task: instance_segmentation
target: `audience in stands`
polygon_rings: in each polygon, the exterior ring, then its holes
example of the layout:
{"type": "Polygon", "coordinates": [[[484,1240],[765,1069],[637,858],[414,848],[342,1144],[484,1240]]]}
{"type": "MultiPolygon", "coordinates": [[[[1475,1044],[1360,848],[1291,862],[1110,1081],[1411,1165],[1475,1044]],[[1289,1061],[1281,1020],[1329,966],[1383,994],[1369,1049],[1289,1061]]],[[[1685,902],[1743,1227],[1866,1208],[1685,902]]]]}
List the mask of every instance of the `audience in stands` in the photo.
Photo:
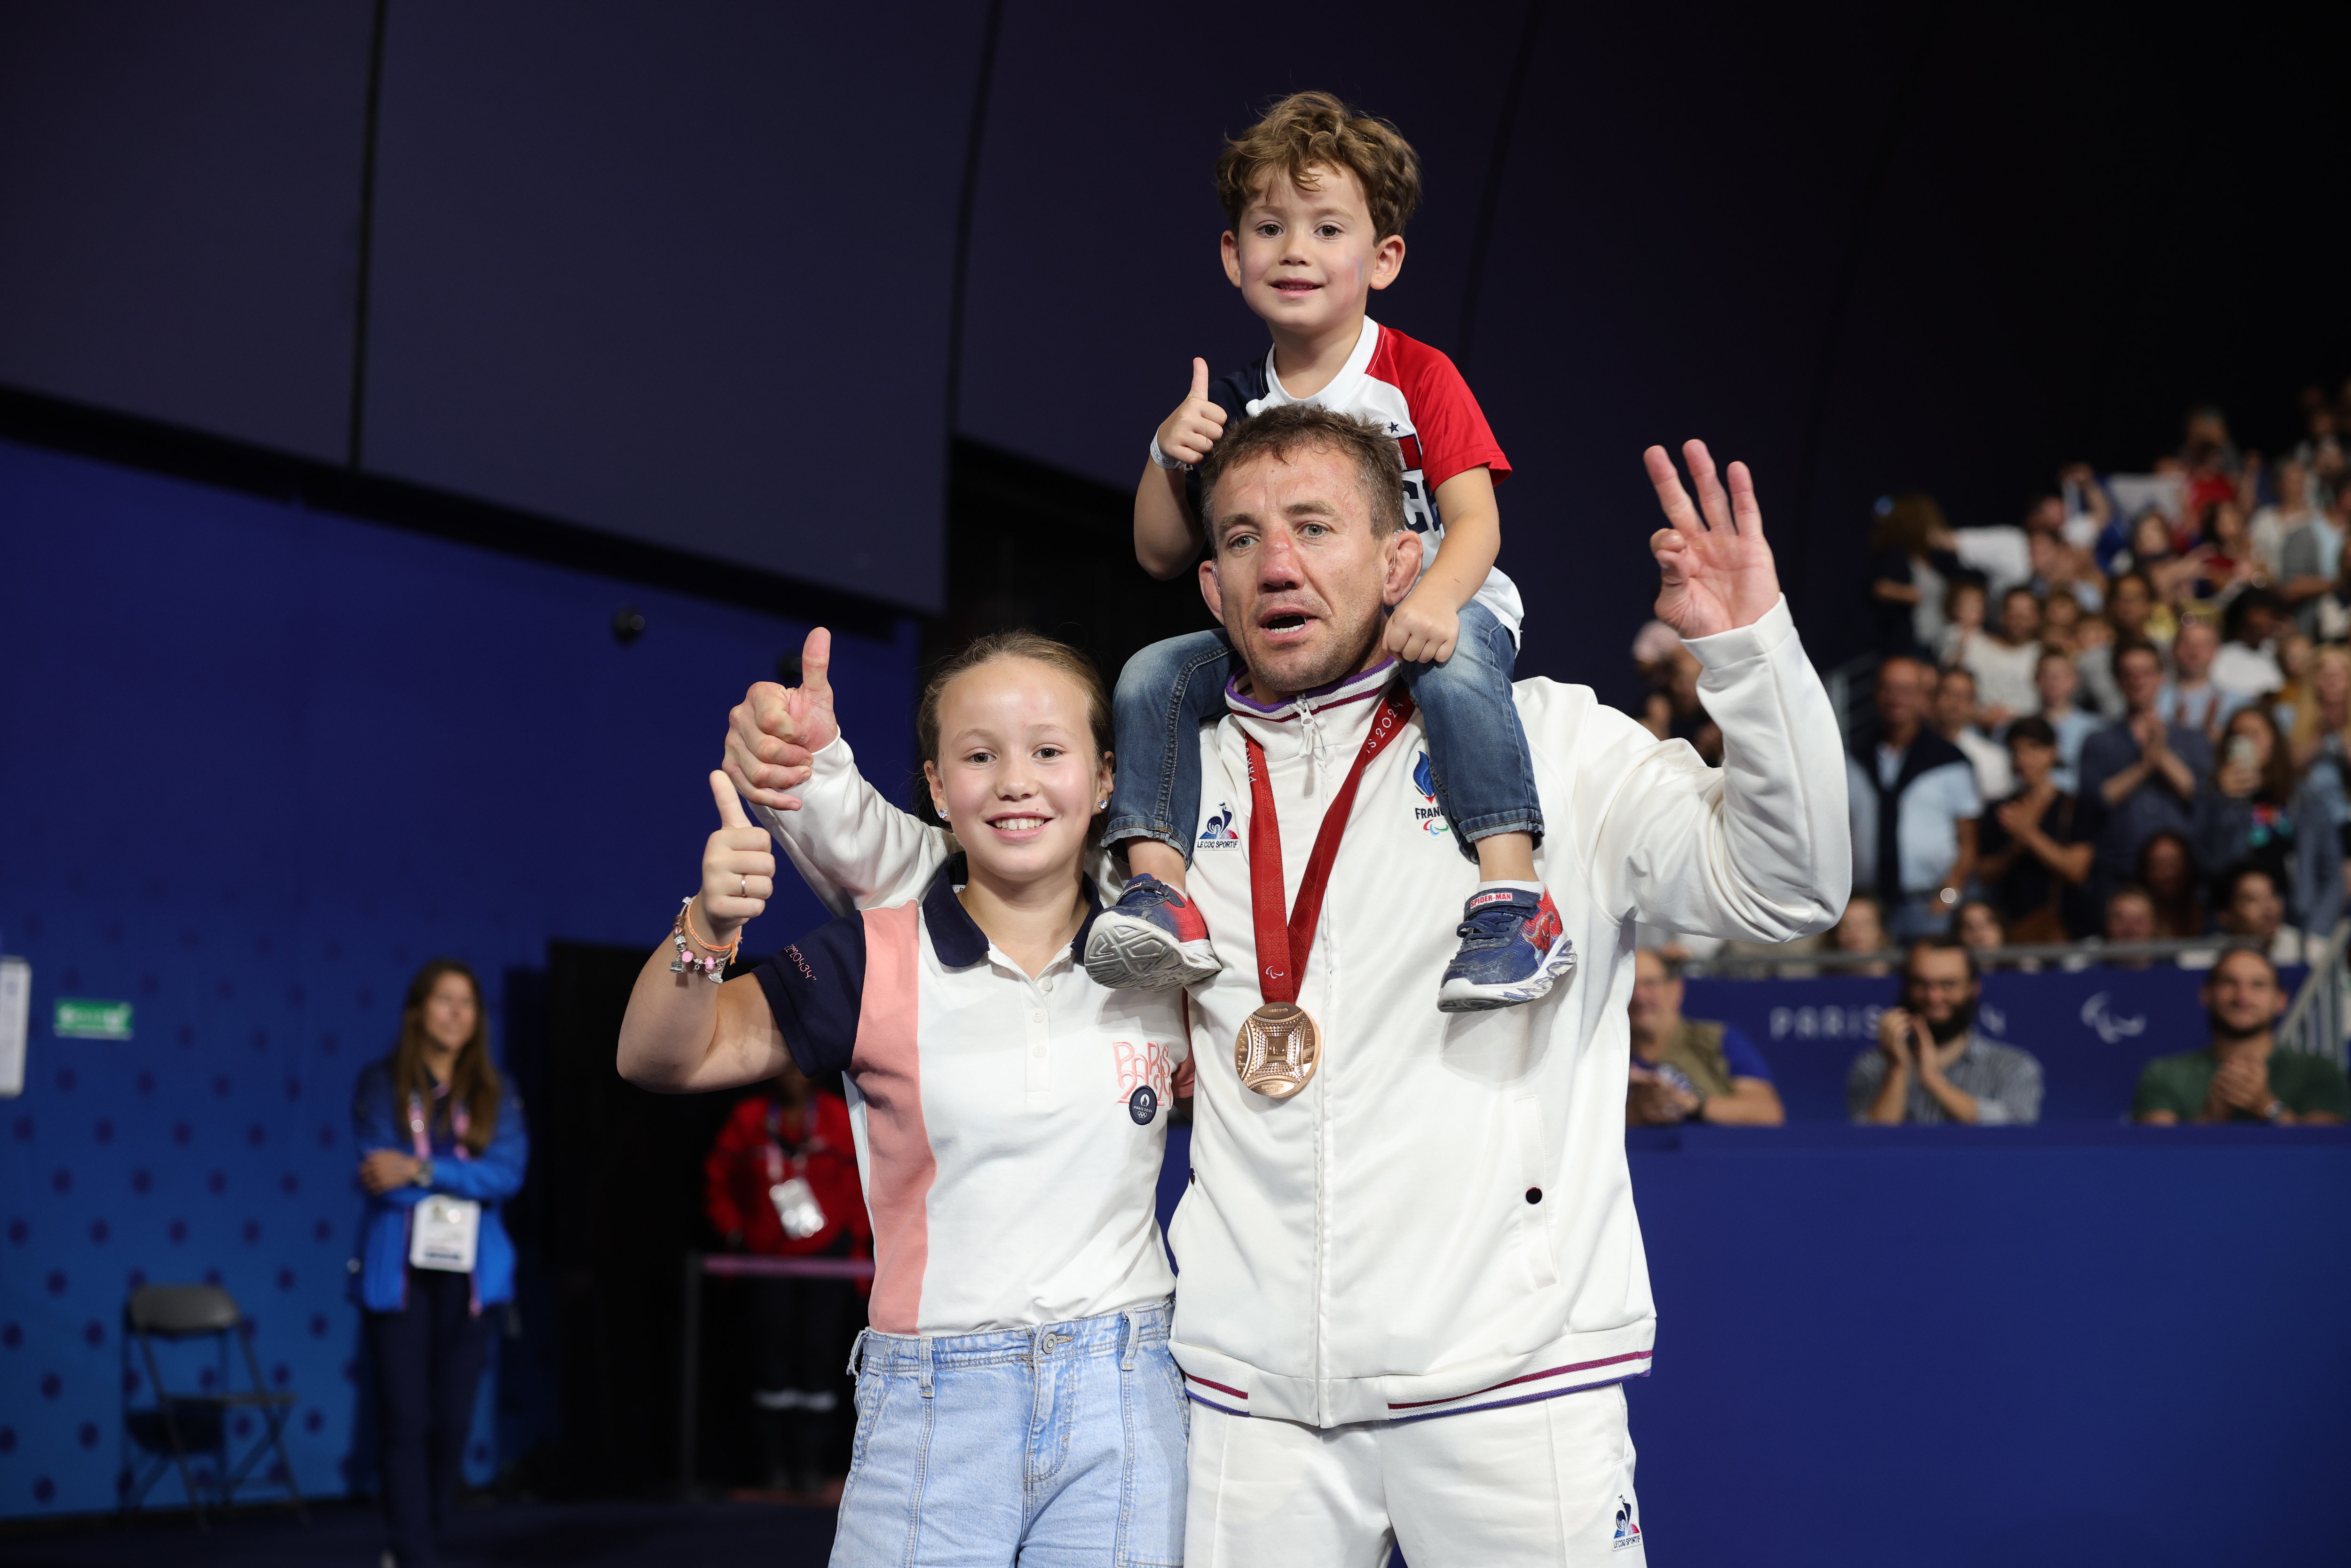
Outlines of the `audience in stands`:
{"type": "Polygon", "coordinates": [[[1856,737],[1848,761],[1848,806],[1853,828],[1856,884],[1875,891],[1892,935],[1904,937],[1944,930],[1973,873],[1980,802],[1973,768],[1963,752],[1927,725],[1935,676],[1922,662],[1905,656],[1886,660],[1880,667],[1876,687],[1877,725],[1856,737]]]}
{"type": "Polygon", "coordinates": [[[1881,498],[1868,548],[1871,557],[1870,596],[1876,611],[1876,651],[1885,657],[1930,658],[1939,645],[1946,624],[1945,599],[1948,579],[1959,570],[1950,530],[1935,501],[1925,495],[1908,494],[1881,498]]]}
{"type": "Polygon", "coordinates": [[[1953,938],[1915,941],[1907,950],[1903,969],[1902,1005],[1881,1014],[1876,1049],[1862,1052],[1852,1064],[1847,1082],[1848,1108],[1854,1122],[1884,1124],[1949,1122],[1989,1125],[2034,1123],[2038,1119],[2043,1085],[2040,1063],[2025,1051],[1984,1038],[1974,1027],[1980,998],[1980,972],[1974,954],[1953,938]]]}
{"type": "Polygon", "coordinates": [[[2135,1120],[2147,1125],[2262,1120],[2277,1125],[2337,1124],[2351,1117],[2351,1092],[2342,1070],[2322,1055],[2277,1049],[2273,1030],[2288,1003],[2274,964],[2264,952],[2235,948],[2219,957],[2200,993],[2210,1023],[2210,1042],[2207,1049],[2156,1058],[2143,1069],[2134,1093],[2135,1120]]]}
{"type": "Polygon", "coordinates": [[[2233,709],[2280,691],[2287,684],[2274,647],[2286,624],[2281,601],[2265,589],[2255,588],[2241,593],[2230,601],[2222,618],[2225,639],[2211,661],[2210,677],[2233,709]]]}
{"type": "Polygon", "coordinates": [[[2172,678],[2159,689],[2157,710],[2166,721],[2199,732],[2209,739],[2217,736],[2222,720],[2238,706],[2233,698],[2211,679],[2211,669],[2220,645],[2220,634],[2208,621],[2197,616],[2182,622],[2172,646],[2172,678]]]}
{"type": "Polygon", "coordinates": [[[2195,843],[2198,862],[2205,866],[2232,867],[2247,863],[2262,869],[2287,902],[2289,919],[2315,929],[2331,930],[2342,904],[2343,858],[2335,768],[2307,769],[2298,779],[2291,752],[2270,709],[2254,705],[2231,715],[2222,743],[2222,763],[2199,800],[2195,843]]]}
{"type": "Polygon", "coordinates": [[[1971,953],[1985,954],[2022,939],[2012,937],[2004,930],[2000,915],[1991,904],[1980,898],[1963,903],[1953,918],[1952,936],[1971,953]]]}
{"type": "Polygon", "coordinates": [[[2207,926],[2199,878],[2187,838],[2169,830],[2155,834],[2143,845],[2134,870],[2134,880],[2148,893],[2154,909],[2158,938],[2179,939],[2201,935],[2207,926]]]}
{"type": "Polygon", "coordinates": [[[1959,666],[1942,671],[1936,683],[1932,716],[1934,730],[1965,754],[1973,770],[1980,800],[1996,800],[2005,796],[2012,786],[2008,758],[2004,748],[1976,725],[1982,711],[1978,685],[1972,673],[1959,666]]]}
{"type": "Polygon", "coordinates": [[[2153,588],[2143,573],[2128,572],[2116,578],[2109,592],[2103,623],[2108,634],[2088,642],[2075,659],[2085,690],[2099,713],[2110,720],[2125,715],[2127,707],[2114,670],[2114,656],[2122,648],[2142,644],[2158,649],[2158,669],[2162,655],[2152,620],[2155,605],[2153,588]]]}
{"type": "Polygon", "coordinates": [[[2001,593],[1997,625],[1991,633],[1976,639],[1953,664],[1954,671],[1964,670],[1974,678],[1977,700],[1973,721],[1994,730],[2013,717],[2037,711],[2039,705],[2034,675],[2042,650],[2043,613],[2041,601],[2030,587],[2015,586],[2001,593]]]}
{"type": "Polygon", "coordinates": [[[2038,702],[2037,716],[2050,727],[2057,754],[2052,775],[2059,788],[2071,795],[2078,789],[2080,753],[2089,736],[2101,727],[2100,719],[2075,706],[2081,680],[2074,660],[2064,649],[2043,647],[2035,664],[2034,685],[2038,702]]]}
{"type": "Polygon", "coordinates": [[[2085,740],[2081,763],[2081,795],[2095,803],[2101,824],[2095,844],[2092,886],[2102,896],[2132,874],[2146,842],[2160,832],[2188,833],[2193,828],[2195,802],[2213,773],[2211,743],[2200,730],[2164,719],[2157,709],[2164,689],[2161,661],[2153,647],[2143,643],[2120,649],[2114,664],[2125,706],[2125,716],[2085,740]]]}
{"type": "MultiPolygon", "coordinates": [[[[1879,900],[1867,893],[1855,893],[1837,924],[1825,936],[1825,946],[1833,952],[1850,954],[1873,954],[1885,951],[1890,945],[1879,900]]],[[[1889,966],[1880,963],[1844,967],[1834,972],[1855,975],[1882,976],[1890,972],[1889,966]]]]}
{"type": "Polygon", "coordinates": [[[2062,789],[2056,779],[2057,738],[2045,716],[2029,716],[2009,726],[2008,747],[2018,787],[1983,816],[1979,827],[1976,874],[1990,904],[2017,943],[2061,943],[2088,933],[2088,908],[2083,892],[2094,851],[2089,841],[2095,829],[2095,811],[2083,810],[2076,797],[2062,789]]]}
{"type": "Polygon", "coordinates": [[[1633,1125],[1662,1125],[1695,1120],[1724,1124],[1782,1125],[1786,1116],[1763,1056],[1742,1031],[1727,1023],[1687,1019],[1681,1012],[1685,991],[1680,965],[1650,948],[1635,954],[1635,979],[1628,1008],[1631,1044],[1626,1119],[1633,1125]]]}
{"type": "Polygon", "coordinates": [[[2351,512],[2343,503],[2351,487],[2337,491],[2333,506],[2322,508],[2312,502],[2307,467],[2289,460],[2278,472],[2279,501],[2255,518],[2266,515],[2280,528],[2294,524],[2282,548],[2279,594],[2304,632],[2314,637],[2342,636],[2342,630],[2328,628],[2320,604],[2342,575],[2346,529],[2351,529],[2351,512]]]}

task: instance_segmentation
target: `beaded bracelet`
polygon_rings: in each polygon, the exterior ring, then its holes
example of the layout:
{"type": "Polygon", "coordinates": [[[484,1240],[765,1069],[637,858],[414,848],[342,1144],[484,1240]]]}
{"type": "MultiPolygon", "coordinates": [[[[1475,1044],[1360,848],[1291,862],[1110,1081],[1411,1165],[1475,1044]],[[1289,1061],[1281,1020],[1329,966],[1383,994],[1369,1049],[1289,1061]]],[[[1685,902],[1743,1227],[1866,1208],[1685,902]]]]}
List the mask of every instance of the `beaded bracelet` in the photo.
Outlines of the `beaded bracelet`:
{"type": "Polygon", "coordinates": [[[690,916],[692,899],[690,894],[683,903],[673,926],[672,940],[677,955],[669,967],[672,973],[699,973],[712,984],[722,983],[724,969],[739,951],[740,936],[722,948],[714,944],[705,942],[692,928],[690,916]],[[695,946],[704,948],[705,952],[697,956],[689,946],[689,937],[695,946]]]}

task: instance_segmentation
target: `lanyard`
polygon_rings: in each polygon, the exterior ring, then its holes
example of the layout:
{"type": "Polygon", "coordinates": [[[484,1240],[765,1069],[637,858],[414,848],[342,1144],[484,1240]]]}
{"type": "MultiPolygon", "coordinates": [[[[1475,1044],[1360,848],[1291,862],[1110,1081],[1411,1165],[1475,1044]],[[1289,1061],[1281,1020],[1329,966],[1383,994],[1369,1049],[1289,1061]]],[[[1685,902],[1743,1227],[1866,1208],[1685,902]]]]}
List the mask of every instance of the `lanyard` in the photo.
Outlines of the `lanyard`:
{"type": "Polygon", "coordinates": [[[1252,801],[1249,835],[1252,902],[1261,995],[1267,1003],[1293,1004],[1299,995],[1336,850],[1347,824],[1360,781],[1368,763],[1396,736],[1415,708],[1410,695],[1393,686],[1383,698],[1364,744],[1322,821],[1287,927],[1282,923],[1285,882],[1279,821],[1263,749],[1254,737],[1245,734],[1252,801]]]}
{"type": "MultiPolygon", "coordinates": [[[[812,1095],[801,1111],[801,1131],[799,1147],[789,1155],[789,1167],[795,1175],[804,1172],[810,1155],[826,1146],[817,1134],[817,1106],[812,1095]]],[[[771,1184],[783,1179],[788,1155],[782,1145],[781,1104],[772,1102],[768,1116],[768,1140],[764,1149],[768,1180],[771,1184]]]]}
{"type": "MultiPolygon", "coordinates": [[[[408,1114],[415,1157],[428,1161],[433,1157],[423,1096],[413,1093],[410,1098],[408,1114]]],[[[465,1141],[470,1120],[467,1109],[462,1102],[452,1109],[452,1129],[455,1145],[454,1154],[461,1161],[470,1159],[470,1152],[465,1141]]],[[[435,1088],[436,1100],[448,1092],[444,1086],[435,1088]]]]}

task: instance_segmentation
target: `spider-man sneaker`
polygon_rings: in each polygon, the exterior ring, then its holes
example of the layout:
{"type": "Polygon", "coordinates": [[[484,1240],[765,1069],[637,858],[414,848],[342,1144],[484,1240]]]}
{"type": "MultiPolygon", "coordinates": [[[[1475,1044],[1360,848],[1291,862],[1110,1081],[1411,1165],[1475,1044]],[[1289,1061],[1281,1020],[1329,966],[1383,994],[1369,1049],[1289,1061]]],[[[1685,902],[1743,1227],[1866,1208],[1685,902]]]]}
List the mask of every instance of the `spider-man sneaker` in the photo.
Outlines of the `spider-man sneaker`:
{"type": "Polygon", "coordinates": [[[1095,916],[1086,947],[1084,964],[1091,977],[1104,988],[1155,990],[1189,984],[1214,976],[1223,967],[1212,951],[1204,918],[1184,894],[1155,877],[1144,873],[1128,882],[1117,904],[1095,916]]]}
{"type": "Polygon", "coordinates": [[[1442,979],[1438,1007],[1443,1012],[1463,1012],[1502,1008],[1539,999],[1573,969],[1576,956],[1550,894],[1512,887],[1481,889],[1466,903],[1464,922],[1457,930],[1463,942],[1442,979]]]}

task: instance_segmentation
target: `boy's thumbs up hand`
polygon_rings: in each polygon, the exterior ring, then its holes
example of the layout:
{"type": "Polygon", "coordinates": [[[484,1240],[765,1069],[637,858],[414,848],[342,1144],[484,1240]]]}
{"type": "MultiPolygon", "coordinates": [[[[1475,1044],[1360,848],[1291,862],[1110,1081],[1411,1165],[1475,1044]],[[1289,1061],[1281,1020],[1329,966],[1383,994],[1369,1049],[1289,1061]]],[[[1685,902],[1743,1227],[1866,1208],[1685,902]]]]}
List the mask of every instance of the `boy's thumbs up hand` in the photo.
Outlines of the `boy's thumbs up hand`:
{"type": "Polygon", "coordinates": [[[1159,427],[1154,438],[1161,454],[1190,466],[1204,461],[1211,445],[1222,435],[1227,419],[1226,411],[1208,397],[1209,371],[1204,359],[1194,359],[1192,382],[1187,396],[1159,427]]]}
{"type": "Polygon", "coordinates": [[[723,946],[746,921],[760,915],[774,888],[775,861],[766,830],[750,824],[727,773],[714,770],[708,778],[722,825],[705,841],[699,904],[712,937],[723,946]]]}
{"type": "Polygon", "coordinates": [[[801,655],[801,684],[789,688],[769,681],[755,684],[731,713],[722,761],[724,772],[742,796],[758,804],[781,810],[798,810],[801,802],[789,791],[807,780],[812,753],[830,744],[839,732],[829,674],[831,642],[829,630],[819,626],[808,634],[801,655]]]}

